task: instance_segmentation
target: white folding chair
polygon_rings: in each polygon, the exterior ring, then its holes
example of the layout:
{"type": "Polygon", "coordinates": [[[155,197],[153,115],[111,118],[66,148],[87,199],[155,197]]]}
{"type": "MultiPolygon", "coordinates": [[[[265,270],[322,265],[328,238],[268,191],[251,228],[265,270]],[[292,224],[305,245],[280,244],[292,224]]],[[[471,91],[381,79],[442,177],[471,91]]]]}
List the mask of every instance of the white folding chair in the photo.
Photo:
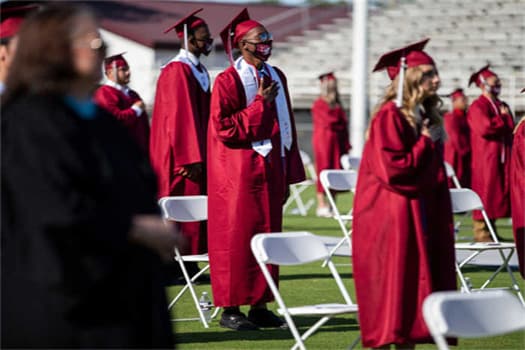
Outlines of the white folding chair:
{"type": "Polygon", "coordinates": [[[458,188],[462,188],[461,184],[460,184],[459,180],[456,175],[455,171],[451,164],[445,161],[444,163],[446,174],[447,177],[451,179],[454,184],[455,187],[458,188]]]}
{"type": "MultiPolygon", "coordinates": [[[[291,349],[305,349],[304,341],[335,315],[357,313],[358,309],[357,305],[353,303],[336,269],[330,260],[328,251],[320,237],[307,232],[292,232],[280,233],[264,233],[255,235],[251,241],[251,248],[254,255],[272,292],[279,307],[278,313],[284,317],[296,342],[291,349]],[[299,265],[322,260],[329,260],[328,265],[346,304],[338,303],[320,304],[288,307],[285,303],[270,273],[266,264],[283,265],[299,265]],[[300,336],[299,332],[291,316],[317,316],[322,317],[300,336]]],[[[351,348],[358,342],[359,338],[354,341],[351,348]]]]}
{"type": "Polygon", "coordinates": [[[474,290],[486,290],[488,286],[503,269],[507,271],[512,283],[511,289],[516,293],[523,304],[525,304],[519,285],[514,276],[511,268],[508,263],[515,251],[515,243],[499,242],[496,234],[484,209],[483,204],[479,196],[473,191],[469,189],[464,188],[460,189],[450,189],[451,200],[453,213],[469,212],[473,210],[480,210],[494,242],[477,242],[455,243],[456,255],[456,269],[462,288],[466,293],[470,293],[474,290]],[[462,271],[463,267],[482,254],[486,254],[491,251],[497,252],[500,258],[498,266],[492,275],[477,289],[473,289],[466,279],[462,271]],[[467,255],[462,253],[467,252],[467,255]]]}
{"type": "Polygon", "coordinates": [[[300,150],[300,154],[303,165],[305,169],[307,179],[299,183],[290,185],[290,195],[283,207],[283,213],[289,208],[292,203],[296,203],[296,208],[292,209],[290,213],[297,213],[302,216],[306,216],[309,209],[313,206],[315,202],[313,198],[308,199],[308,200],[305,204],[301,195],[308,187],[312,186],[316,186],[317,180],[317,176],[316,171],[310,156],[304,151],[300,150]]]}
{"type": "Polygon", "coordinates": [[[357,172],[354,170],[323,170],[320,174],[320,181],[323,187],[326,196],[332,209],[333,217],[338,222],[344,237],[330,250],[330,256],[337,255],[337,251],[342,247],[348,245],[348,249],[347,250],[351,257],[351,243],[350,236],[351,232],[347,227],[348,222],[352,221],[352,212],[343,215],[338,208],[334,197],[331,191],[355,191],[357,180],[357,172]]]}
{"type": "Polygon", "coordinates": [[[340,159],[340,161],[341,165],[344,170],[358,170],[361,161],[361,157],[351,156],[348,154],[343,154],[340,159]]]}
{"type": "MultiPolygon", "coordinates": [[[[196,196],[171,196],[159,198],[159,205],[161,209],[164,220],[168,221],[185,222],[191,222],[206,221],[208,217],[207,212],[207,195],[198,195],[196,196]]],[[[170,309],[174,306],[187,290],[189,290],[197,310],[199,314],[199,318],[191,318],[175,319],[175,321],[201,320],[205,328],[209,328],[208,323],[199,305],[199,300],[193,286],[193,282],[204,273],[209,270],[209,261],[208,254],[188,255],[181,255],[179,250],[175,247],[175,259],[179,264],[185,280],[185,285],[169,304],[168,309],[170,309]],[[185,266],[184,262],[190,262],[205,263],[205,266],[198,271],[195,275],[190,276],[185,266]]],[[[216,308],[211,318],[213,318],[217,315],[219,308],[216,308]]]]}
{"type": "Polygon", "coordinates": [[[423,304],[423,315],[428,328],[439,350],[449,350],[445,337],[477,338],[500,335],[525,329],[525,310],[516,297],[506,291],[494,291],[485,293],[463,294],[456,291],[434,292],[426,298],[423,304]]]}

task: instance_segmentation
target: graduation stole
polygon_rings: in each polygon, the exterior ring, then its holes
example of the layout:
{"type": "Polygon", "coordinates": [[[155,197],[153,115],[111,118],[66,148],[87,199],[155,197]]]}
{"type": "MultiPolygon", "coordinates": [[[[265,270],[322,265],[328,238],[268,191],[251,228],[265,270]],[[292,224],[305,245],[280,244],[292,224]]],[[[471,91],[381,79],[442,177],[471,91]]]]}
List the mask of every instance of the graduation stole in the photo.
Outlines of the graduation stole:
{"type": "Polygon", "coordinates": [[[189,53],[182,48],[178,54],[172,61],[181,62],[187,64],[191,69],[194,76],[203,90],[203,91],[208,92],[210,87],[210,81],[208,72],[204,66],[205,65],[199,64],[203,71],[199,71],[196,66],[189,57],[189,53]]]}
{"type": "MultiPolygon", "coordinates": [[[[285,157],[285,148],[290,151],[292,143],[292,133],[288,103],[284,91],[284,86],[279,76],[273,67],[264,62],[264,67],[272,79],[278,83],[279,87],[278,95],[275,99],[281,140],[281,156],[285,157]]],[[[234,67],[240,78],[244,88],[246,99],[246,106],[249,106],[255,99],[259,85],[259,79],[256,68],[248,63],[240,56],[234,63],[234,67]]],[[[264,157],[269,154],[272,149],[271,139],[252,142],[252,149],[264,157]]]]}

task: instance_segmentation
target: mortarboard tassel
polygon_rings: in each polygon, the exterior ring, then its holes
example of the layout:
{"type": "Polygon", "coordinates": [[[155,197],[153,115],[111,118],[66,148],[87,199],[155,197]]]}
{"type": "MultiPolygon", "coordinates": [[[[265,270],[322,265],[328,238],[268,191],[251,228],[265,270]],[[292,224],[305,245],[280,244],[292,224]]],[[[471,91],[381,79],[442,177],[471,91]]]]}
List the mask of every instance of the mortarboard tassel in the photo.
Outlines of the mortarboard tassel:
{"type": "Polygon", "coordinates": [[[405,70],[407,66],[406,63],[406,58],[403,56],[401,59],[399,75],[399,79],[397,92],[396,105],[398,108],[402,107],[403,101],[403,94],[404,80],[405,70]]]}
{"type": "Polygon", "coordinates": [[[184,45],[186,58],[188,58],[188,34],[187,25],[188,24],[184,23],[184,45]]]}

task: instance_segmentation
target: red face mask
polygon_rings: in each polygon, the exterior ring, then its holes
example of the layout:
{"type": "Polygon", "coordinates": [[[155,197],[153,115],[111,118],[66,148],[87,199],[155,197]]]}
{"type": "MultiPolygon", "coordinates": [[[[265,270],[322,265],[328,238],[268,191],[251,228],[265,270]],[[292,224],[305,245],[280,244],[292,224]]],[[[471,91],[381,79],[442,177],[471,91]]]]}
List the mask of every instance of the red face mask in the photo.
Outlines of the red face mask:
{"type": "Polygon", "coordinates": [[[272,47],[272,41],[266,41],[268,42],[257,43],[259,44],[254,44],[255,46],[255,51],[251,53],[259,59],[266,62],[271,55],[272,47]]]}

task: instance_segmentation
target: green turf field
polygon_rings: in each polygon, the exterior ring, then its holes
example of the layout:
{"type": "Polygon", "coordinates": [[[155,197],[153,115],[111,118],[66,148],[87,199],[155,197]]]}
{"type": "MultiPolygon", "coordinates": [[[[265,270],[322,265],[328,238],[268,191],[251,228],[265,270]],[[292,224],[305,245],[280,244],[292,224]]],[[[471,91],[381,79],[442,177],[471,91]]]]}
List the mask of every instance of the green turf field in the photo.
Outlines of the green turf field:
{"type": "MultiPolygon", "coordinates": [[[[267,330],[238,332],[221,328],[217,320],[213,320],[209,329],[205,329],[199,321],[174,322],[173,326],[177,349],[288,349],[295,343],[289,330],[267,330]]],[[[297,267],[281,267],[280,282],[280,290],[288,305],[296,305],[326,302],[344,302],[328,270],[316,263],[297,267]]],[[[345,316],[332,319],[316,333],[306,340],[307,349],[347,349],[360,332],[355,316],[345,316]]],[[[340,236],[341,232],[335,220],[315,217],[313,208],[307,217],[292,215],[286,215],[284,219],[284,231],[300,231],[305,230],[319,235],[340,236]]],[[[456,349],[525,349],[525,332],[519,332],[508,335],[478,339],[462,339],[456,349]]],[[[176,306],[172,313],[172,317],[198,317],[188,292],[176,306]]],[[[354,299],[354,289],[351,266],[339,266],[338,269],[349,291],[354,299]]],[[[490,275],[490,269],[472,268],[468,274],[475,286],[490,275]]],[[[512,238],[511,226],[505,218],[498,222],[498,233],[505,238],[512,238]]],[[[304,331],[306,327],[316,322],[315,318],[304,317],[295,319],[300,331],[304,331]]],[[[352,197],[348,194],[338,196],[338,203],[343,210],[350,209],[352,197]]],[[[470,234],[470,219],[462,219],[464,230],[460,231],[459,236],[468,238],[470,234]]],[[[507,274],[501,274],[494,283],[495,286],[508,286],[510,279],[507,274]]],[[[196,286],[197,294],[207,290],[211,296],[210,284],[196,286]]],[[[168,294],[173,297],[180,287],[169,287],[168,294]]],[[[434,345],[419,345],[416,349],[437,349],[434,345]]],[[[349,259],[335,258],[335,263],[350,263],[349,259]]],[[[312,188],[305,196],[313,199],[312,188]]],[[[269,308],[275,310],[276,304],[269,304],[269,308]]],[[[522,290],[525,286],[520,279],[522,290]]],[[[355,348],[362,349],[360,344],[355,348]]],[[[515,277],[520,278],[516,271],[515,277]]]]}

